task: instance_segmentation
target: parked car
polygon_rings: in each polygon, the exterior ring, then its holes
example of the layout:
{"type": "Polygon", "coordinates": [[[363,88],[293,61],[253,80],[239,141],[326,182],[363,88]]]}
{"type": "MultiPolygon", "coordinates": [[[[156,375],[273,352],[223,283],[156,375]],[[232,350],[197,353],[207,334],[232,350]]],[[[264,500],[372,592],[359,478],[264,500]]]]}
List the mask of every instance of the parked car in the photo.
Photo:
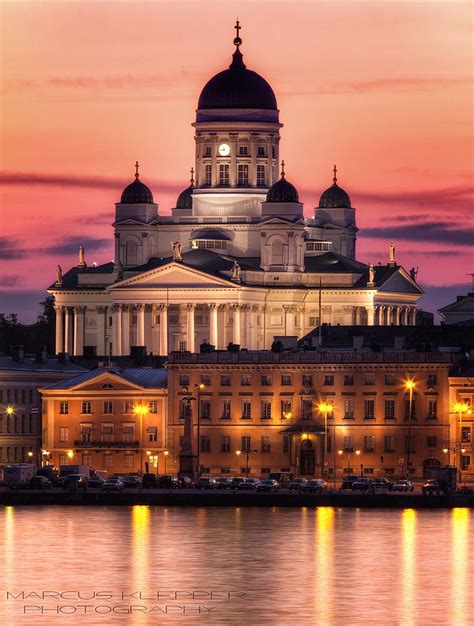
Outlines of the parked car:
{"type": "Polygon", "coordinates": [[[194,483],[192,479],[190,477],[186,476],[181,476],[177,478],[181,488],[192,488],[194,487],[194,483]]]}
{"type": "Polygon", "coordinates": [[[155,474],[144,474],[142,480],[142,488],[147,489],[156,489],[157,487],[157,479],[155,474]]]}
{"type": "Polygon", "coordinates": [[[216,479],[217,485],[217,489],[230,489],[232,484],[232,478],[228,477],[221,477],[216,479]]]}
{"type": "Polygon", "coordinates": [[[359,477],[357,480],[353,481],[352,485],[351,487],[353,491],[360,491],[364,492],[370,489],[373,483],[370,479],[363,477],[359,477]]]}
{"type": "Polygon", "coordinates": [[[422,487],[422,491],[423,495],[434,494],[440,495],[441,491],[442,491],[441,487],[439,483],[436,479],[429,479],[422,487]]]}
{"type": "Polygon", "coordinates": [[[279,483],[280,488],[288,488],[290,484],[294,477],[293,473],[289,472],[271,472],[267,478],[275,480],[279,483]]]}
{"type": "Polygon", "coordinates": [[[385,489],[389,491],[391,491],[393,487],[393,482],[384,477],[379,477],[371,479],[375,489],[385,489]]]}
{"type": "Polygon", "coordinates": [[[172,476],[168,475],[161,475],[158,480],[158,488],[169,489],[180,489],[181,485],[177,477],[172,476]]]}
{"type": "Polygon", "coordinates": [[[303,485],[307,483],[307,479],[305,478],[297,478],[292,480],[289,486],[290,491],[295,490],[293,491],[298,491],[302,489],[303,485]]]}
{"type": "Polygon", "coordinates": [[[0,492],[5,492],[10,490],[8,489],[10,489],[8,485],[5,481],[1,480],[0,481],[0,492]]]}
{"type": "Polygon", "coordinates": [[[141,477],[133,475],[131,476],[127,476],[123,477],[122,481],[123,483],[125,488],[137,488],[141,487],[142,483],[141,477]]]}
{"type": "Polygon", "coordinates": [[[230,489],[237,489],[239,484],[245,479],[242,477],[233,477],[231,481],[230,489]]]}
{"type": "Polygon", "coordinates": [[[400,479],[393,485],[392,490],[394,492],[406,492],[410,491],[412,492],[414,491],[414,487],[413,483],[409,480],[405,479],[400,479]]]}
{"type": "Polygon", "coordinates": [[[94,476],[88,480],[88,488],[102,488],[105,482],[105,480],[99,476],[94,476]]]}
{"type": "Polygon", "coordinates": [[[124,485],[121,479],[117,477],[112,477],[105,481],[105,482],[102,488],[104,492],[113,492],[122,491],[124,487],[124,485]]]}
{"type": "Polygon", "coordinates": [[[196,488],[199,489],[216,489],[217,487],[217,482],[215,478],[211,477],[203,477],[199,478],[196,484],[196,488]]]}
{"type": "Polygon", "coordinates": [[[301,486],[301,491],[304,493],[321,493],[327,489],[327,482],[322,479],[311,479],[301,486]]]}
{"type": "Polygon", "coordinates": [[[30,481],[29,484],[29,488],[32,489],[51,489],[52,487],[52,483],[47,477],[43,476],[33,476],[30,481]]]}
{"type": "Polygon", "coordinates": [[[239,490],[255,490],[257,486],[260,482],[260,480],[256,478],[244,478],[239,484],[237,488],[239,490]]]}
{"type": "Polygon", "coordinates": [[[275,492],[279,491],[280,487],[280,486],[277,480],[270,479],[266,479],[259,482],[256,486],[256,491],[259,492],[275,492]]]}
{"type": "Polygon", "coordinates": [[[88,479],[85,475],[81,474],[70,474],[65,476],[62,481],[62,485],[63,489],[86,489],[88,485],[88,479]]]}
{"type": "Polygon", "coordinates": [[[474,489],[466,486],[466,485],[463,486],[458,488],[455,492],[456,495],[474,495],[474,489]]]}
{"type": "Polygon", "coordinates": [[[359,477],[351,474],[344,477],[342,482],[341,489],[343,490],[348,489],[352,489],[352,485],[359,477]]]}

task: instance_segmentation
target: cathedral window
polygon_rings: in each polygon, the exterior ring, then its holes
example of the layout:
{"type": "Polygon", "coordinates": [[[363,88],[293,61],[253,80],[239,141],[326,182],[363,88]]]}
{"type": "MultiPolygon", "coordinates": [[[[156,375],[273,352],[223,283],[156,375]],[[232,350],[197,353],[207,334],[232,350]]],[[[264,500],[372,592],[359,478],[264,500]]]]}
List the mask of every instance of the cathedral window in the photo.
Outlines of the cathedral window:
{"type": "Polygon", "coordinates": [[[248,175],[248,165],[244,164],[239,164],[238,167],[238,185],[241,186],[248,186],[249,182],[248,175]]]}
{"type": "Polygon", "coordinates": [[[206,146],[204,152],[204,157],[211,157],[211,148],[210,146],[206,146]]]}
{"type": "Polygon", "coordinates": [[[259,146],[258,149],[258,157],[265,157],[266,155],[265,151],[265,147],[261,146],[259,146]]]}
{"type": "Polygon", "coordinates": [[[138,247],[137,242],[133,240],[129,240],[126,244],[126,264],[129,265],[137,264],[138,254],[138,247]]]}
{"type": "Polygon", "coordinates": [[[329,251],[331,248],[331,242],[327,242],[320,241],[316,242],[307,242],[306,245],[306,251],[329,251]]]}
{"type": "Polygon", "coordinates": [[[265,169],[265,165],[257,165],[257,186],[262,187],[264,187],[266,183],[265,169]]]}
{"type": "Polygon", "coordinates": [[[224,186],[228,186],[229,184],[229,165],[227,164],[220,164],[219,167],[219,185],[224,186]]]}
{"type": "Polygon", "coordinates": [[[209,187],[212,183],[212,165],[210,164],[206,164],[205,167],[205,171],[204,184],[209,187]]]}
{"type": "Polygon", "coordinates": [[[239,155],[242,156],[248,156],[248,147],[246,146],[239,146],[239,155]]]}

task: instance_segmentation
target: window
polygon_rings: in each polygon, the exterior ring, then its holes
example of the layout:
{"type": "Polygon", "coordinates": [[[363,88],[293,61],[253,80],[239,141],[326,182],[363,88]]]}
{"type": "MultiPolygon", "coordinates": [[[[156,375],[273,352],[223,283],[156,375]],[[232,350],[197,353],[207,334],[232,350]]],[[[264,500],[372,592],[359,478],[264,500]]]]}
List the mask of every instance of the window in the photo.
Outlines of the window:
{"type": "Polygon", "coordinates": [[[107,383],[102,385],[102,389],[113,389],[113,385],[109,383],[107,383]]]}
{"type": "Polygon", "coordinates": [[[348,453],[349,452],[353,452],[354,448],[353,447],[353,437],[351,436],[344,436],[343,439],[343,448],[344,452],[348,453]]]}
{"type": "Polygon", "coordinates": [[[394,385],[395,383],[395,378],[393,374],[385,374],[385,385],[394,385]]]}
{"type": "Polygon", "coordinates": [[[181,419],[187,418],[188,414],[192,416],[192,411],[190,403],[188,400],[183,398],[180,402],[180,408],[179,415],[181,419]]]}
{"type": "Polygon", "coordinates": [[[210,400],[206,399],[201,399],[200,404],[200,419],[211,419],[211,404],[210,400]]]}
{"type": "Polygon", "coordinates": [[[221,436],[221,452],[229,452],[231,451],[231,447],[230,436],[226,435],[225,436],[221,436]]]}
{"type": "Polygon", "coordinates": [[[229,374],[222,374],[220,378],[220,382],[221,386],[231,386],[231,375],[229,374]]]}
{"type": "Polygon", "coordinates": [[[113,424],[103,424],[101,428],[101,440],[104,442],[111,442],[113,441],[114,433],[114,428],[113,424]]]}
{"type": "Polygon", "coordinates": [[[281,385],[284,386],[291,386],[292,384],[292,378],[291,374],[282,374],[281,377],[281,385]]]}
{"type": "Polygon", "coordinates": [[[150,401],[149,404],[149,412],[153,414],[157,414],[157,401],[150,401]]]}
{"type": "Polygon", "coordinates": [[[81,442],[86,443],[90,443],[92,440],[92,425],[90,424],[81,424],[80,427],[80,432],[81,442]]]}
{"type": "Polygon", "coordinates": [[[375,374],[373,373],[366,373],[364,376],[364,385],[374,385],[375,383],[375,374]]]}
{"type": "Polygon", "coordinates": [[[220,164],[219,167],[219,185],[224,186],[228,186],[229,184],[229,165],[227,164],[220,164]]]}
{"type": "Polygon", "coordinates": [[[148,441],[151,442],[157,442],[157,427],[150,427],[147,429],[148,437],[148,441]]]}
{"type": "MultiPolygon", "coordinates": [[[[406,397],[405,400],[405,419],[407,420],[409,419],[410,407],[410,401],[408,397],[406,397]]],[[[412,399],[411,408],[411,419],[414,420],[416,419],[416,403],[415,398],[412,399]]]]}
{"type": "Polygon", "coordinates": [[[178,351],[183,352],[187,350],[187,343],[185,340],[181,340],[179,341],[178,342],[178,351]]]}
{"type": "Polygon", "coordinates": [[[265,187],[266,183],[265,166],[263,165],[257,165],[257,186],[261,187],[265,187]]]}
{"type": "Polygon", "coordinates": [[[133,401],[125,401],[124,404],[123,408],[123,412],[127,414],[129,413],[133,413],[134,406],[133,405],[133,401]]]}
{"type": "MultiPolygon", "coordinates": [[[[320,320],[319,316],[310,316],[309,319],[309,324],[311,327],[315,327],[319,326],[320,322],[320,320]]],[[[308,243],[307,245],[307,250],[308,248],[308,243]]]]}
{"type": "Polygon", "coordinates": [[[134,466],[134,456],[131,454],[128,454],[124,455],[124,466],[128,468],[133,468],[134,466]]]}
{"type": "Polygon", "coordinates": [[[385,436],[384,439],[384,451],[387,453],[391,453],[395,452],[395,437],[393,436],[385,436]]]}
{"type": "Polygon", "coordinates": [[[415,436],[413,435],[408,436],[407,434],[405,437],[405,453],[409,453],[407,452],[414,453],[415,451],[415,436]]]}
{"type": "Polygon", "coordinates": [[[351,386],[355,385],[354,384],[354,376],[351,374],[346,374],[344,377],[344,385],[351,386]]]}
{"type": "Polygon", "coordinates": [[[366,399],[364,402],[364,419],[369,420],[375,419],[375,400],[371,399],[366,399]]]}
{"type": "Polygon", "coordinates": [[[290,400],[281,400],[281,419],[288,419],[291,417],[292,411],[292,401],[290,400]]]}
{"type": "Polygon", "coordinates": [[[385,400],[385,409],[384,418],[387,420],[391,420],[395,419],[395,400],[385,400]]]}
{"type": "Polygon", "coordinates": [[[86,453],[82,454],[82,465],[85,465],[90,466],[91,464],[91,456],[89,453],[86,453]]]}
{"type": "Polygon", "coordinates": [[[332,452],[332,437],[330,433],[328,431],[327,436],[327,443],[326,450],[329,454],[330,453],[332,452]]]}
{"type": "MultiPolygon", "coordinates": [[[[135,428],[134,424],[124,424],[123,427],[123,441],[126,442],[130,442],[134,441],[135,437],[135,428]]],[[[113,428],[112,430],[112,436],[113,434],[113,428]]]]}
{"type": "Polygon", "coordinates": [[[428,402],[428,411],[427,418],[430,419],[437,419],[437,400],[431,398],[428,402]]]}
{"type": "Polygon", "coordinates": [[[231,472],[230,468],[228,467],[224,467],[226,468],[220,468],[220,473],[223,474],[230,474],[231,472]]]}
{"type": "Polygon", "coordinates": [[[60,405],[60,409],[59,413],[62,414],[68,414],[69,412],[69,406],[68,402],[61,402],[60,405]]]}
{"type": "Polygon", "coordinates": [[[212,165],[210,164],[206,164],[205,167],[204,182],[205,186],[211,186],[212,184],[212,165]]]}
{"type": "Polygon", "coordinates": [[[426,445],[431,448],[436,448],[437,446],[437,437],[435,436],[427,436],[426,445]]]}
{"type": "Polygon", "coordinates": [[[429,374],[427,378],[427,386],[437,386],[437,375],[435,374],[429,374]]]}
{"type": "Polygon", "coordinates": [[[303,386],[308,387],[312,387],[313,385],[313,376],[310,374],[303,374],[302,381],[303,386]]]}
{"type": "Polygon", "coordinates": [[[210,453],[211,451],[211,441],[210,437],[206,436],[201,436],[200,445],[200,452],[205,453],[210,453]]]}
{"type": "Polygon", "coordinates": [[[305,398],[302,402],[302,418],[305,419],[311,419],[313,415],[313,402],[310,400],[305,400],[305,398]]]}
{"type": "Polygon", "coordinates": [[[344,400],[344,419],[354,419],[354,400],[352,399],[348,399],[344,400]]]}
{"type": "Polygon", "coordinates": [[[272,376],[264,374],[262,374],[261,377],[261,385],[264,386],[271,386],[272,384],[272,376]]]}
{"type": "Polygon", "coordinates": [[[265,147],[263,146],[258,146],[257,156],[260,157],[264,157],[266,156],[265,147]]]}
{"type": "Polygon", "coordinates": [[[239,155],[242,156],[248,156],[248,147],[246,146],[239,146],[239,155]]]}
{"type": "Polygon", "coordinates": [[[334,375],[328,375],[328,374],[324,376],[324,380],[323,384],[326,386],[333,386],[334,384],[334,375]]]}
{"type": "Polygon", "coordinates": [[[206,146],[204,152],[204,157],[211,157],[211,146],[206,146]]]}
{"type": "Polygon", "coordinates": [[[200,377],[200,383],[207,387],[210,387],[211,385],[211,376],[208,374],[202,374],[200,377]]]}
{"type": "Polygon", "coordinates": [[[223,400],[221,403],[221,407],[220,418],[223,419],[231,419],[231,401],[229,400],[223,400]]]}
{"type": "Polygon", "coordinates": [[[82,414],[92,414],[92,403],[89,401],[83,401],[82,404],[82,414]]]}
{"type": "Polygon", "coordinates": [[[262,400],[261,403],[261,419],[272,419],[272,415],[271,412],[272,406],[271,401],[266,400],[262,400]]]}
{"type": "Polygon", "coordinates": [[[241,448],[242,452],[250,452],[251,450],[251,440],[250,436],[242,436],[241,439],[241,448]]]}
{"type": "Polygon", "coordinates": [[[243,400],[242,403],[242,416],[241,414],[242,419],[251,419],[251,401],[249,400],[243,400]]]}
{"type": "Polygon", "coordinates": [[[68,442],[69,438],[69,428],[67,427],[60,427],[59,432],[59,441],[62,443],[68,442]]]}
{"type": "Polygon", "coordinates": [[[105,454],[103,457],[103,467],[106,468],[112,468],[113,464],[113,456],[110,454],[105,454]]]}
{"type": "Polygon", "coordinates": [[[461,455],[461,470],[464,471],[468,470],[469,467],[471,463],[471,459],[470,455],[461,455]]]}
{"type": "Polygon", "coordinates": [[[179,382],[180,386],[184,386],[188,387],[190,383],[190,380],[189,375],[185,374],[181,374],[179,378],[179,382]]]}
{"type": "Polygon", "coordinates": [[[104,401],[103,406],[103,414],[112,414],[113,412],[113,405],[112,401],[104,401]]]}
{"type": "Polygon", "coordinates": [[[251,386],[251,381],[252,383],[251,376],[251,375],[246,374],[241,376],[241,386],[251,386]]]}
{"type": "Polygon", "coordinates": [[[268,436],[262,436],[261,439],[261,452],[264,453],[270,453],[271,451],[271,444],[270,437],[268,436]]]}
{"type": "MultiPolygon", "coordinates": [[[[67,465],[68,463],[68,458],[66,454],[60,454],[59,457],[59,464],[62,465],[67,465]]],[[[7,461],[9,460],[10,454],[8,453],[9,449],[8,447],[7,450],[7,461]]]]}
{"type": "Polygon", "coordinates": [[[286,435],[284,435],[283,438],[283,452],[284,454],[288,454],[290,451],[290,436],[286,435]]]}
{"type": "Polygon", "coordinates": [[[375,452],[375,436],[364,436],[364,452],[368,453],[372,453],[375,452]]]}
{"type": "Polygon", "coordinates": [[[461,442],[464,443],[471,443],[471,428],[468,426],[463,426],[461,430],[461,442]]]}

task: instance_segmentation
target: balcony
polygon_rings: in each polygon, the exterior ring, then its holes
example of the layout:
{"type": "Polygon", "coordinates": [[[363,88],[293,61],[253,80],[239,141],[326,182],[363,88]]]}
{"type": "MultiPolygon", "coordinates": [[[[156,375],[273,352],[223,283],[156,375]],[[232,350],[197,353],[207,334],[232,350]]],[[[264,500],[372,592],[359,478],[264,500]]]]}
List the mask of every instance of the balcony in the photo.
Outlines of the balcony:
{"type": "Polygon", "coordinates": [[[108,441],[92,440],[90,441],[74,440],[74,448],[85,449],[101,448],[102,449],[112,449],[116,448],[123,449],[138,449],[140,446],[140,441],[128,441],[118,440],[108,441]]]}

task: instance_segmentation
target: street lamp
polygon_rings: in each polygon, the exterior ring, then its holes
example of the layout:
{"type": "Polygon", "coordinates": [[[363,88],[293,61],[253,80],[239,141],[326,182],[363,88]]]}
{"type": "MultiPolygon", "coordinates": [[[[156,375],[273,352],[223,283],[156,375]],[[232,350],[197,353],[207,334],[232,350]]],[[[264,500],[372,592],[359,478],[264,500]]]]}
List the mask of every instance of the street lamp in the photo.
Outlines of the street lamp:
{"type": "Polygon", "coordinates": [[[404,384],[405,389],[409,392],[409,404],[408,421],[409,419],[408,428],[408,436],[406,456],[407,461],[405,474],[406,478],[409,478],[410,463],[411,443],[411,423],[412,419],[413,397],[413,391],[416,385],[415,381],[412,379],[407,379],[404,384]]]}
{"type": "Polygon", "coordinates": [[[197,384],[196,382],[195,386],[197,389],[197,404],[198,402],[197,409],[197,453],[196,460],[197,466],[196,475],[199,480],[201,467],[200,464],[200,434],[201,412],[201,392],[205,387],[204,383],[197,384]]]}
{"type": "MultiPolygon", "coordinates": [[[[341,456],[345,453],[347,453],[348,457],[348,468],[350,471],[351,467],[351,457],[352,449],[349,449],[345,450],[338,450],[338,455],[341,456]]],[[[359,457],[361,455],[361,451],[358,449],[354,451],[357,457],[359,457]]]]}
{"type": "Polygon", "coordinates": [[[318,407],[319,412],[324,414],[324,444],[322,447],[322,474],[324,477],[325,462],[327,455],[327,425],[328,413],[332,410],[333,406],[327,403],[320,403],[318,407]]]}
{"type": "Polygon", "coordinates": [[[166,476],[167,464],[167,458],[169,454],[169,452],[168,450],[164,450],[163,455],[164,453],[164,473],[166,476]]]}
{"type": "Polygon", "coordinates": [[[139,435],[140,457],[140,470],[143,475],[143,436],[142,438],[143,430],[143,417],[149,414],[149,406],[146,404],[138,404],[133,406],[133,413],[139,417],[139,435]]]}
{"type": "Polygon", "coordinates": [[[7,406],[5,411],[8,416],[12,416],[15,412],[15,410],[13,406],[7,406]]]}
{"type": "MultiPolygon", "coordinates": [[[[249,457],[250,453],[258,453],[258,450],[254,449],[255,450],[247,450],[245,451],[246,455],[246,461],[245,472],[247,478],[249,474],[249,457]]],[[[241,456],[242,452],[241,450],[236,450],[235,454],[239,457],[241,456]]]]}
{"type": "Polygon", "coordinates": [[[465,402],[457,402],[452,405],[452,411],[458,414],[459,432],[459,452],[460,450],[459,459],[459,480],[461,481],[462,462],[462,458],[463,450],[461,449],[462,441],[462,423],[463,415],[470,415],[472,412],[471,407],[465,402]]]}

